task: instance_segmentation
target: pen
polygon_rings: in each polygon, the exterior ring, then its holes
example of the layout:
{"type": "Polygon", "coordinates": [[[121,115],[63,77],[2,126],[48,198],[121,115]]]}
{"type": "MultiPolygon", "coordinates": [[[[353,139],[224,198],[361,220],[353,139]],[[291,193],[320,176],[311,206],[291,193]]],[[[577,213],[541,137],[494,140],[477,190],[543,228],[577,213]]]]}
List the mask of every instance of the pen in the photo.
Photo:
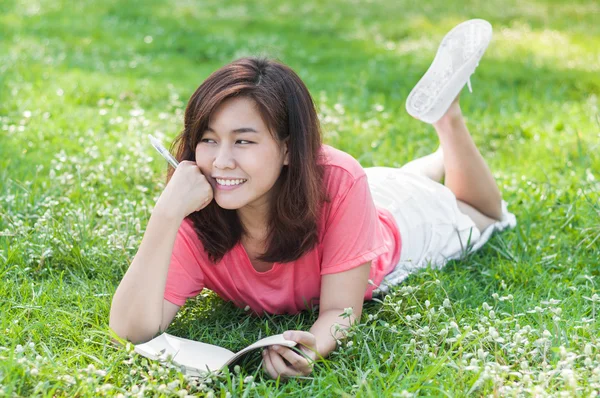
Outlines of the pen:
{"type": "Polygon", "coordinates": [[[170,153],[161,143],[161,142],[149,134],[148,136],[149,136],[152,146],[165,158],[172,167],[176,169],[179,163],[177,161],[170,153]]]}

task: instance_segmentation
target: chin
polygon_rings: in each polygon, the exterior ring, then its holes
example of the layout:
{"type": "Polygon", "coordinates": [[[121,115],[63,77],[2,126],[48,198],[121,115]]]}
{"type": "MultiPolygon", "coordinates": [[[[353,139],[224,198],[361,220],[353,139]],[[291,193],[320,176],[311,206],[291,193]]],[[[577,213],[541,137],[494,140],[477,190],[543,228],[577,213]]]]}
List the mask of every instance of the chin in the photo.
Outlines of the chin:
{"type": "Polygon", "coordinates": [[[216,204],[220,207],[227,210],[237,210],[244,206],[240,203],[233,203],[229,201],[220,201],[216,199],[215,200],[216,204]]]}

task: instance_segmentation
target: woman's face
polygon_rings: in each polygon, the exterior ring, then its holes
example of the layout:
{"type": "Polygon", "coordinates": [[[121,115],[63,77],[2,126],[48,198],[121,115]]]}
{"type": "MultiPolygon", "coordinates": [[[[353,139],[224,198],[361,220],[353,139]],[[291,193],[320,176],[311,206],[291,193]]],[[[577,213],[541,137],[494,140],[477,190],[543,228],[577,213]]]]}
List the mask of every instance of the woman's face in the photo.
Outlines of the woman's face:
{"type": "Polygon", "coordinates": [[[224,209],[267,209],[271,199],[270,192],[281,172],[283,166],[288,164],[287,148],[285,144],[281,145],[276,141],[262,119],[254,101],[246,97],[233,97],[222,103],[214,112],[210,119],[208,129],[204,131],[195,151],[196,163],[213,187],[215,202],[224,209]]]}

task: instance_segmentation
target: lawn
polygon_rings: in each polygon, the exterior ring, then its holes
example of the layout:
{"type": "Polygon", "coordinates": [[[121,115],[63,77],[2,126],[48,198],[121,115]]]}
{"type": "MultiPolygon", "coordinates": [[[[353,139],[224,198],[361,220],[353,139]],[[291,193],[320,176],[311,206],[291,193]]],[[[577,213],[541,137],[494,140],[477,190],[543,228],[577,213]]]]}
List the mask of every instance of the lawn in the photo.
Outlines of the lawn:
{"type": "MultiPolygon", "coordinates": [[[[233,2],[214,1],[116,1],[0,0],[0,277],[0,396],[273,396],[597,396],[600,392],[600,255],[600,111],[600,5],[597,1],[513,0],[423,2],[314,0],[233,2]],[[478,17],[491,21],[495,37],[472,79],[474,93],[462,93],[462,106],[470,129],[519,222],[517,228],[494,238],[483,250],[440,270],[426,270],[414,275],[382,301],[367,303],[361,321],[340,348],[317,367],[309,378],[280,383],[263,374],[258,357],[225,374],[204,379],[185,378],[177,369],[152,363],[110,343],[108,317],[112,295],[135,253],[154,204],[165,184],[166,164],[147,142],[149,132],[169,143],[182,128],[182,117],[188,97],[213,70],[245,54],[274,56],[294,68],[307,84],[317,103],[326,142],[351,154],[365,166],[397,166],[436,149],[437,141],[432,127],[411,118],[404,110],[405,97],[427,68],[444,33],[463,20],[478,17]]],[[[317,313],[257,318],[207,292],[184,306],[167,332],[239,350],[262,336],[295,328],[308,329],[317,313]]]]}

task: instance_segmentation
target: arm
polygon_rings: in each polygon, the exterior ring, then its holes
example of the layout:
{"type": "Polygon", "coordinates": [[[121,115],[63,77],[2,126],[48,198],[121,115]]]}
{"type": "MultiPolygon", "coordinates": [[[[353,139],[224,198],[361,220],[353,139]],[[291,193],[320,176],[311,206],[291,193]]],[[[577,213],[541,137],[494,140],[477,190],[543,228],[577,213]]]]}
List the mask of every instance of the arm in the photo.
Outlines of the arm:
{"type": "Polygon", "coordinates": [[[273,346],[263,351],[264,367],[271,377],[276,378],[280,376],[297,376],[309,374],[312,368],[311,361],[326,357],[337,347],[337,341],[345,337],[344,329],[348,328],[354,321],[360,319],[364,297],[367,286],[371,263],[370,261],[355,268],[339,273],[321,276],[321,293],[319,315],[309,332],[297,331],[288,331],[284,333],[284,338],[296,341],[309,360],[288,348],[280,346],[273,346]],[[346,318],[341,316],[348,307],[353,308],[352,315],[346,318]],[[336,332],[335,325],[340,325],[340,330],[336,332]],[[286,364],[286,360],[290,365],[286,364]]]}
{"type": "Polygon", "coordinates": [[[120,337],[137,343],[149,340],[157,333],[165,329],[171,321],[179,307],[175,309],[171,308],[165,303],[163,298],[171,255],[179,226],[182,220],[177,217],[169,215],[157,208],[149,220],[147,228],[137,253],[114,294],[110,314],[109,327],[120,337]],[[163,320],[163,306],[165,311],[172,318],[163,320]]]}
{"type": "Polygon", "coordinates": [[[345,337],[344,329],[348,328],[356,320],[360,320],[371,265],[370,261],[358,267],[339,273],[322,276],[320,305],[318,318],[309,331],[315,336],[317,344],[317,351],[321,357],[326,357],[337,347],[337,341],[345,337]],[[353,309],[352,315],[346,318],[339,316],[349,307],[353,309]],[[340,324],[341,330],[336,333],[334,325],[340,324]]]}
{"type": "Polygon", "coordinates": [[[116,291],[113,298],[110,314],[109,327],[120,337],[137,343],[149,340],[158,332],[165,330],[175,315],[179,307],[163,299],[172,254],[179,227],[186,216],[207,206],[213,198],[212,188],[196,164],[190,161],[182,161],[179,165],[157,202],[150,219],[139,249],[116,291]]]}

